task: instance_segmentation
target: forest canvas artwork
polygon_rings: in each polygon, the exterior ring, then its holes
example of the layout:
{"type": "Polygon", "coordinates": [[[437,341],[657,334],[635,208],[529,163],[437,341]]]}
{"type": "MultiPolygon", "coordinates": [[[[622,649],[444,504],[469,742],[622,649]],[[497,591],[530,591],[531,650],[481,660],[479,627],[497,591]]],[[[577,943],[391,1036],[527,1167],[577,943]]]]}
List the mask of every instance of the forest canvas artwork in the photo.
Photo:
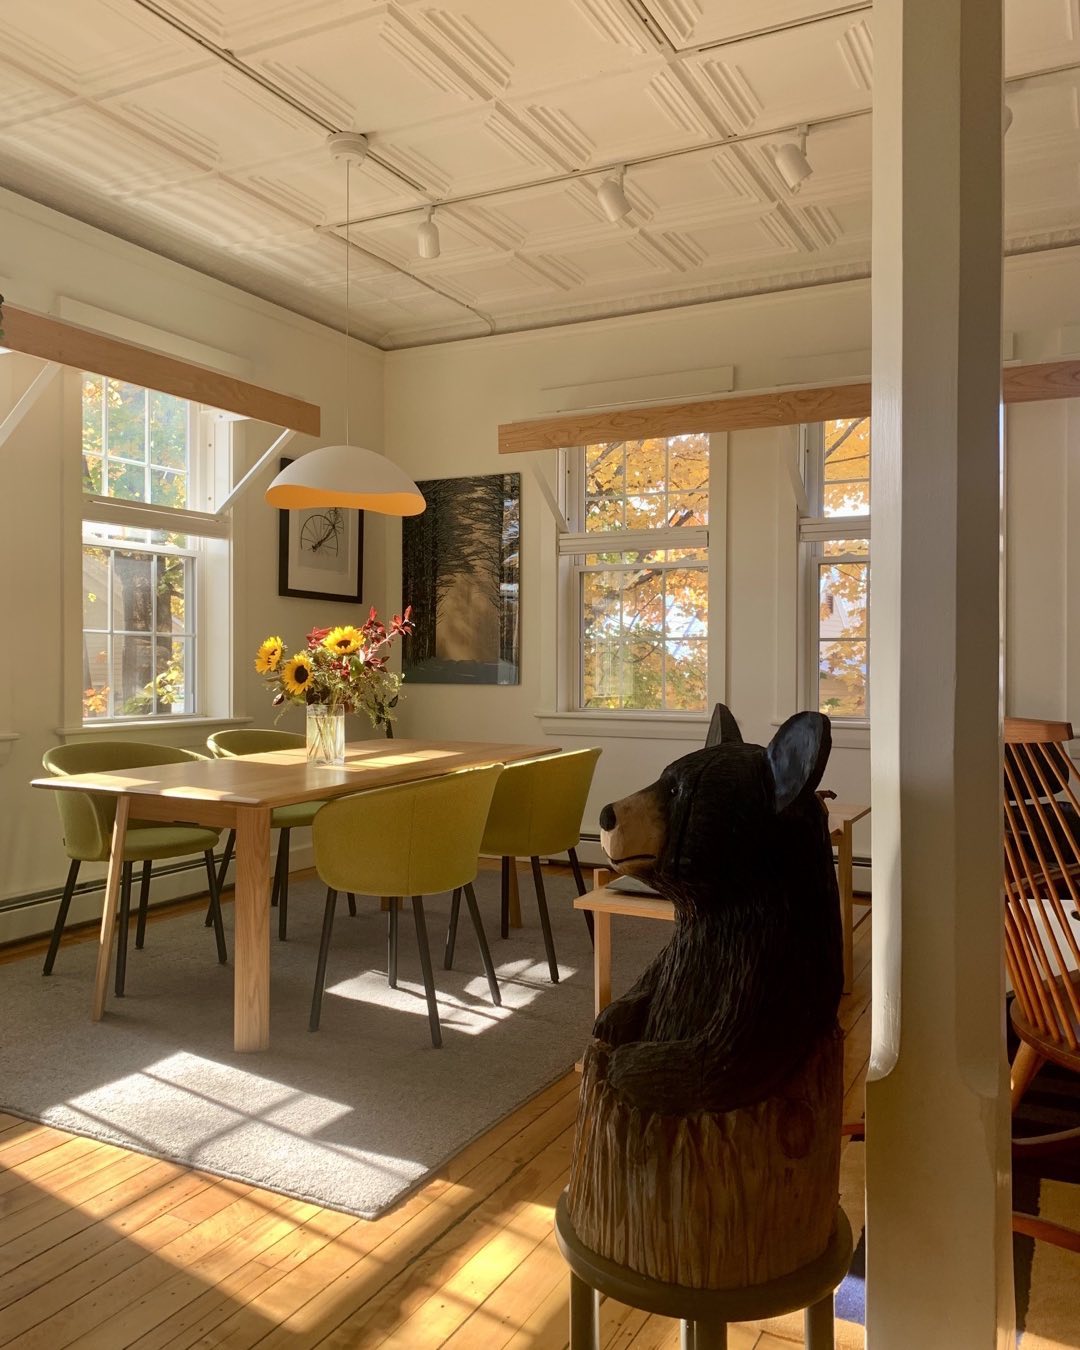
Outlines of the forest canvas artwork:
{"type": "Polygon", "coordinates": [[[403,520],[403,605],[411,605],[416,631],[403,650],[403,672],[408,682],[517,685],[519,677],[520,473],[430,480],[418,484],[427,504],[423,513],[403,520]]]}

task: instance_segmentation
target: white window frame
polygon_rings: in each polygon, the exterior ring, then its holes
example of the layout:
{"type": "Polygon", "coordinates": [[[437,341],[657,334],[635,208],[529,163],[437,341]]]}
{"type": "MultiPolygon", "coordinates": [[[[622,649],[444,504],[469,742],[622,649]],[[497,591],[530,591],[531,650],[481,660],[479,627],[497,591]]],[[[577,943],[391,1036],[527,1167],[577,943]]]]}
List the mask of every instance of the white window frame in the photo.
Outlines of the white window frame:
{"type": "MultiPolygon", "coordinates": [[[[227,490],[232,478],[232,421],[215,410],[188,400],[189,467],[187,500],[207,503],[211,510],[202,511],[85,493],[82,487],[82,370],[67,370],[66,425],[74,427],[72,463],[75,481],[68,501],[77,500],[77,540],[69,576],[77,588],[68,619],[73,638],[77,630],[80,654],[76,684],[81,686],[81,645],[84,631],[82,563],[85,523],[187,534],[189,547],[178,551],[194,561],[192,593],[185,597],[191,615],[186,676],[191,693],[186,711],[83,717],[83,689],[65,686],[66,726],[57,729],[64,735],[143,726],[180,726],[192,721],[223,721],[232,719],[232,646],[231,642],[232,530],[229,513],[219,516],[212,511],[214,500],[227,490]]],[[[175,549],[142,540],[103,542],[103,547],[149,553],[177,554],[175,549]]]]}
{"type": "MultiPolygon", "coordinates": [[[[726,510],[727,436],[709,435],[709,498],[710,526],[587,532],[584,527],[585,446],[567,447],[559,452],[559,507],[567,528],[557,535],[560,653],[557,683],[558,716],[598,721],[613,729],[624,724],[628,731],[644,722],[670,727],[676,735],[694,736],[722,693],[724,646],[723,589],[727,586],[722,557],[718,568],[714,551],[710,549],[710,532],[716,539],[717,519],[726,510]],[[706,571],[709,613],[707,632],[707,690],[705,707],[701,710],[663,709],[610,709],[585,707],[582,700],[584,615],[582,605],[582,578],[586,572],[613,569],[584,564],[587,553],[669,549],[705,548],[704,563],[690,563],[706,571]]],[[[657,566],[687,567],[685,560],[657,566]]]]}
{"type": "MultiPolygon", "coordinates": [[[[811,423],[800,426],[800,460],[810,513],[799,518],[800,568],[799,588],[804,611],[801,705],[816,710],[820,707],[819,664],[820,620],[819,564],[824,560],[824,543],[850,540],[867,540],[867,553],[846,553],[829,556],[830,564],[857,563],[870,567],[872,554],[871,513],[854,516],[824,516],[824,423],[811,423]]],[[[830,720],[839,728],[868,729],[871,717],[851,717],[829,713],[830,720]]],[[[872,713],[872,673],[869,627],[866,639],[867,671],[867,709],[872,713]]]]}

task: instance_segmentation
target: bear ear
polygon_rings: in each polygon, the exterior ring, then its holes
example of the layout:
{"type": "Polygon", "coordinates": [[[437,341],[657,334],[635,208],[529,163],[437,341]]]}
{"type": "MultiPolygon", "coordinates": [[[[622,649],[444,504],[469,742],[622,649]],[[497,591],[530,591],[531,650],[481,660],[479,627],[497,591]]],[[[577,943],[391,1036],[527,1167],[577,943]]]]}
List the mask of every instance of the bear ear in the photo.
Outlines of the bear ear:
{"type": "Polygon", "coordinates": [[[742,738],[737,722],[727,706],[721,703],[717,703],[712,714],[705,742],[706,749],[721,744],[742,743],[742,738]]]}
{"type": "Polygon", "coordinates": [[[774,779],[774,810],[781,813],[804,792],[814,790],[822,778],[831,748],[831,732],[829,719],[823,714],[812,712],[800,712],[787,719],[779,729],[767,748],[767,755],[774,779]]]}

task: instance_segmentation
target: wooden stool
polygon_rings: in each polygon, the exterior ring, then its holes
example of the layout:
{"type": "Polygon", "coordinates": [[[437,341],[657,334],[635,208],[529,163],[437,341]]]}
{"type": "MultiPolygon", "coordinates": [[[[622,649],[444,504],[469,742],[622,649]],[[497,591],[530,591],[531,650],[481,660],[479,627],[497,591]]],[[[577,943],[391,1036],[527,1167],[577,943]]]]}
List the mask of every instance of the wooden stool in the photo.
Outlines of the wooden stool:
{"type": "Polygon", "coordinates": [[[726,1350],[728,1323],[763,1319],[805,1308],[805,1344],[808,1350],[833,1350],[833,1293],[849,1270],[852,1254],[852,1233],[844,1210],[837,1209],[836,1228],[828,1247],[818,1259],[778,1279],[753,1286],[728,1289],[698,1289],[656,1281],[610,1261],[582,1244],[569,1222],[565,1191],[558,1200],[555,1217],[556,1240],[570,1268],[570,1350],[599,1350],[599,1294],[604,1294],[626,1305],[664,1316],[682,1319],[681,1350],[726,1350]]]}

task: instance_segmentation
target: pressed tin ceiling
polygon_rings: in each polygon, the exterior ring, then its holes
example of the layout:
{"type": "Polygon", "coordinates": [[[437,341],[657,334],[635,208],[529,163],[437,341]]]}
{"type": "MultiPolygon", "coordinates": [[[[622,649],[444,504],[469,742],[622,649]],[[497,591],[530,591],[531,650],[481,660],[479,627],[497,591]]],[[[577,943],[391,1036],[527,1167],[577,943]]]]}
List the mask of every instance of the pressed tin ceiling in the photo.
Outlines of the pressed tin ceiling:
{"type": "MultiPolygon", "coordinates": [[[[42,202],[322,322],[343,326],[345,233],[351,241],[351,329],[383,349],[417,345],[868,275],[870,257],[872,5],[802,0],[147,0],[0,0],[0,183],[42,202]],[[350,225],[346,232],[344,167],[331,161],[324,140],[333,129],[365,132],[370,156],[352,171],[350,225]],[[772,158],[801,122],[810,124],[806,152],[814,172],[794,195],[772,158]],[[612,224],[596,198],[607,169],[625,162],[630,213],[612,224]],[[417,257],[416,229],[432,203],[442,243],[438,258],[417,257]]],[[[1006,0],[1006,97],[1014,117],[1005,142],[1007,248],[1016,253],[1080,242],[1080,0],[1006,0]]]]}

